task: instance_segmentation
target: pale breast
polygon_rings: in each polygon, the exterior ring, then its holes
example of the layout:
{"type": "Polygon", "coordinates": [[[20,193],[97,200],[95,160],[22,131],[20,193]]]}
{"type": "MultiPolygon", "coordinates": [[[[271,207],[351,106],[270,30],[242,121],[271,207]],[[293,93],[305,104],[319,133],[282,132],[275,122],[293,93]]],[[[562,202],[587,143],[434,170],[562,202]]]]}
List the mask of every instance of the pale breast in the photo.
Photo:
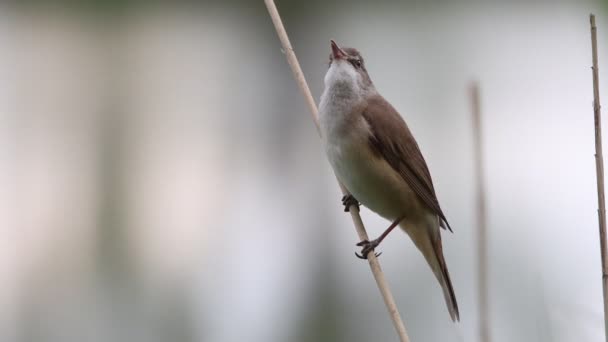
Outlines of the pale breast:
{"type": "Polygon", "coordinates": [[[324,134],[323,141],[328,158],[338,178],[357,199],[366,207],[384,217],[391,220],[408,213],[416,213],[421,204],[419,199],[397,172],[385,161],[373,152],[369,145],[370,127],[360,114],[347,119],[339,117],[345,113],[329,113],[325,112],[322,116],[322,130],[324,134]]]}

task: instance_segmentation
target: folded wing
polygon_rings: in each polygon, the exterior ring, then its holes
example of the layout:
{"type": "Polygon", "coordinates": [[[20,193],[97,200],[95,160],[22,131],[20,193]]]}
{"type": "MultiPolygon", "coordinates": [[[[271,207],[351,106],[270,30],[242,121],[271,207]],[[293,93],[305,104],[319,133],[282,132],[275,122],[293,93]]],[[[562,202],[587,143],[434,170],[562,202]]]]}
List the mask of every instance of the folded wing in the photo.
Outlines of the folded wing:
{"type": "Polygon", "coordinates": [[[406,123],[396,110],[381,95],[374,95],[368,101],[368,105],[362,114],[371,128],[372,133],[368,141],[373,151],[385,159],[393,169],[397,171],[410,187],[434,213],[439,216],[441,227],[452,230],[446,218],[441,209],[437,199],[429,170],[417,144],[406,123]]]}

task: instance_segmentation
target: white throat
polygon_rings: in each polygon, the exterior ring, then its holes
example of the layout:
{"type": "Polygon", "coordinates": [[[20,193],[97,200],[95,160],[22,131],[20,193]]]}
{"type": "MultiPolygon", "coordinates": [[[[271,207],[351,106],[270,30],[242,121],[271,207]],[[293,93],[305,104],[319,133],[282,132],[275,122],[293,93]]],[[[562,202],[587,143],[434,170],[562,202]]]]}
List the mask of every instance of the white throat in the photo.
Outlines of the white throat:
{"type": "Polygon", "coordinates": [[[362,81],[361,76],[349,62],[342,60],[337,60],[332,63],[327,72],[324,79],[325,87],[324,94],[330,92],[336,96],[348,98],[355,100],[363,96],[364,92],[361,86],[362,81]]]}
{"type": "Polygon", "coordinates": [[[339,138],[352,120],[351,116],[355,107],[360,105],[371,92],[375,92],[375,88],[371,85],[364,87],[362,77],[359,73],[349,62],[342,60],[336,60],[331,65],[324,78],[325,88],[320,100],[319,111],[321,130],[322,136],[326,138],[339,138]]]}

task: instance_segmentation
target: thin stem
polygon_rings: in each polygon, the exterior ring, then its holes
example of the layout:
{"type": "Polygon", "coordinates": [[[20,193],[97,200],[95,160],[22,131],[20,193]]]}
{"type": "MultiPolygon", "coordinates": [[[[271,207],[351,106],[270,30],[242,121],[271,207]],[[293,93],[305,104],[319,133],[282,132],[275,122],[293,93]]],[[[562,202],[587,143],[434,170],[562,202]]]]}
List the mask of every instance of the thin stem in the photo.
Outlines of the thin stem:
{"type": "Polygon", "coordinates": [[[595,145],[596,153],[595,155],[598,199],[598,208],[599,228],[601,255],[602,274],[604,305],[604,311],[605,331],[606,341],[608,342],[608,268],[606,238],[606,217],[604,187],[604,173],[601,128],[601,109],[599,93],[599,74],[597,48],[597,30],[595,22],[595,17],[592,13],[590,16],[591,36],[592,50],[592,60],[593,90],[594,100],[593,104],[595,132],[595,145]]]}
{"type": "MultiPolygon", "coordinates": [[[[264,0],[278,35],[288,62],[300,89],[305,98],[318,132],[320,134],[317,108],[293,49],[275,4],[273,0],[264,0]]],[[[368,255],[368,261],[372,272],[398,335],[401,342],[408,342],[410,341],[391,292],[379,262],[373,252],[368,255]]],[[[369,239],[359,214],[359,208],[355,205],[351,205],[349,211],[359,238],[362,241],[369,239]]],[[[344,195],[348,194],[345,187],[338,181],[341,190],[344,195]]]]}
{"type": "Polygon", "coordinates": [[[490,342],[489,315],[488,286],[488,269],[487,262],[488,258],[487,247],[487,221],[485,191],[485,182],[482,135],[481,108],[480,102],[479,87],[478,83],[472,83],[470,90],[470,94],[473,122],[474,151],[475,167],[477,218],[477,228],[478,290],[479,334],[481,342],[490,342]]]}

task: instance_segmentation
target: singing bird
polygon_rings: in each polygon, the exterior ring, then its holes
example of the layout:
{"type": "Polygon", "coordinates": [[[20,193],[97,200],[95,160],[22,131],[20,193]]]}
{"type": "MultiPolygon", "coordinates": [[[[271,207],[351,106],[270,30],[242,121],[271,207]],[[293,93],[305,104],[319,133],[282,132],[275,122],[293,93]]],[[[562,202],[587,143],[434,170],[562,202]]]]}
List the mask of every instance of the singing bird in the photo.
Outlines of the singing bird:
{"type": "Polygon", "coordinates": [[[449,313],[453,321],[459,320],[459,310],[442,249],[440,227],[452,230],[440,207],[428,168],[417,143],[404,120],[391,104],[378,93],[367,72],[363,58],[357,49],[351,48],[341,48],[332,39],[329,67],[324,79],[325,87],[319,103],[320,126],[323,145],[329,161],[339,179],[350,193],[342,199],[346,212],[353,205],[361,204],[393,223],[378,239],[358,243],[363,247],[360,257],[365,258],[397,225],[406,232],[423,255],[441,286],[449,313]]]}

